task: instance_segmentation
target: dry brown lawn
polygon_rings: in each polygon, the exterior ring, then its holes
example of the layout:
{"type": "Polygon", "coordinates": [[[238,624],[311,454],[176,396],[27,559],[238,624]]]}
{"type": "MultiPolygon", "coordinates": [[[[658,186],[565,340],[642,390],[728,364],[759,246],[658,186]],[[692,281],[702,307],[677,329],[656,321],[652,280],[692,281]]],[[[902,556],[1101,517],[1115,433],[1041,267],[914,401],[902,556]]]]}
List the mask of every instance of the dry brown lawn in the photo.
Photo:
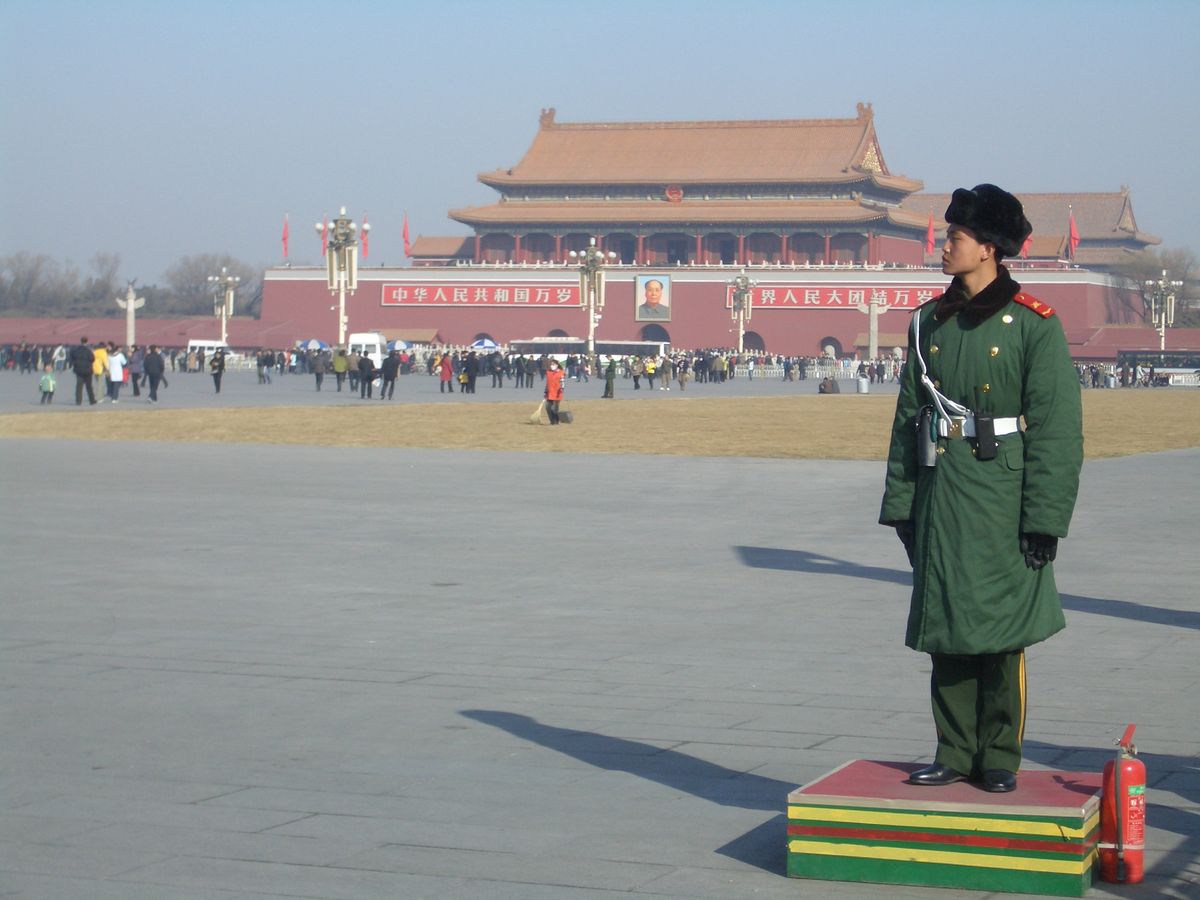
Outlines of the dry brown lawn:
{"type": "MultiPolygon", "coordinates": [[[[302,407],[105,411],[100,416],[29,413],[0,415],[0,437],[197,442],[267,443],[356,447],[395,447],[558,452],[883,460],[895,402],[893,397],[848,394],[833,397],[809,395],[781,398],[679,398],[664,402],[572,401],[576,424],[554,428],[528,424],[534,403],[418,404],[342,408],[302,407]]],[[[1200,446],[1200,390],[1105,390],[1084,392],[1085,448],[1089,459],[1200,446]]]]}

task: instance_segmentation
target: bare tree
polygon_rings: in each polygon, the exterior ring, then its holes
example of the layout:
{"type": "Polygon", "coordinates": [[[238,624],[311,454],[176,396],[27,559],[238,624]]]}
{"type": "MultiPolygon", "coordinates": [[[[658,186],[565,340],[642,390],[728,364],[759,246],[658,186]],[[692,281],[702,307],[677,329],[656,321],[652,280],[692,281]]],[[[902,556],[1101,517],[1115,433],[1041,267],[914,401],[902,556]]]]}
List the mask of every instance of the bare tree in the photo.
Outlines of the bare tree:
{"type": "Polygon", "coordinates": [[[93,305],[111,304],[115,306],[113,301],[121,286],[119,276],[121,261],[119,254],[102,252],[94,255],[90,262],[92,274],[82,285],[81,298],[87,303],[93,305]]]}
{"type": "Polygon", "coordinates": [[[1183,281],[1183,286],[1176,300],[1177,310],[1176,325],[1189,324],[1188,320],[1200,319],[1192,309],[1190,298],[1196,290],[1196,280],[1199,273],[1197,259],[1191,250],[1184,248],[1175,248],[1158,251],[1147,249],[1130,256],[1128,260],[1110,270],[1128,292],[1127,299],[1123,300],[1125,316],[1119,316],[1118,321],[1127,321],[1130,314],[1136,320],[1149,324],[1150,306],[1147,297],[1146,283],[1158,281],[1165,270],[1171,280],[1183,281]]]}
{"type": "Polygon", "coordinates": [[[211,314],[213,307],[213,287],[207,278],[221,274],[223,267],[231,274],[241,278],[235,303],[235,315],[246,315],[255,314],[261,301],[261,269],[256,269],[228,255],[218,254],[201,254],[181,258],[166,271],[165,276],[170,293],[170,309],[160,311],[164,313],[187,315],[211,314]]]}
{"type": "Polygon", "coordinates": [[[71,267],[63,266],[44,254],[34,255],[23,251],[0,259],[0,313],[7,315],[48,316],[66,314],[79,290],[79,274],[71,267]]]}

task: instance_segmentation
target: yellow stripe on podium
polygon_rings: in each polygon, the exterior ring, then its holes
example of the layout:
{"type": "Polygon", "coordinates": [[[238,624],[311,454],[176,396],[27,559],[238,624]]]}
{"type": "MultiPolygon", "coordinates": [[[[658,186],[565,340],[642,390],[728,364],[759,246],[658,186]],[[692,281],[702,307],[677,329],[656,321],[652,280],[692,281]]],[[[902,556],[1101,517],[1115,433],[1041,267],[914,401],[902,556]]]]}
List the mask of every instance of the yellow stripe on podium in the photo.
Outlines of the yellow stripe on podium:
{"type": "Polygon", "coordinates": [[[800,841],[790,841],[788,848],[793,853],[823,856],[847,857],[928,864],[938,864],[1071,875],[1082,875],[1093,864],[1094,851],[1081,858],[1063,860],[953,852],[873,845],[858,845],[800,841]]]}
{"type": "Polygon", "coordinates": [[[1082,828],[1073,828],[1059,823],[1011,819],[976,818],[967,816],[887,812],[859,809],[846,809],[834,807],[789,805],[788,810],[789,820],[834,822],[904,827],[912,829],[934,828],[938,829],[1035,835],[1061,838],[1065,840],[1081,840],[1094,830],[1098,822],[1098,813],[1087,820],[1082,828]]]}

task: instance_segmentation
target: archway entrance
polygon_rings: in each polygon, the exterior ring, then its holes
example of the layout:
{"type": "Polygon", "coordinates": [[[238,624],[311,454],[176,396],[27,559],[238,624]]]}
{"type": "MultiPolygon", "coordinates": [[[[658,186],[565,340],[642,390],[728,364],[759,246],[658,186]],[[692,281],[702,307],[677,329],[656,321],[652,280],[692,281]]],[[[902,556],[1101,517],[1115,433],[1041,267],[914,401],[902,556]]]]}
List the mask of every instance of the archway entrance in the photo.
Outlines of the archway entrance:
{"type": "Polygon", "coordinates": [[[670,337],[668,332],[663,326],[656,324],[649,324],[642,327],[640,340],[649,341],[660,341],[670,343],[670,337]]]}
{"type": "Polygon", "coordinates": [[[831,336],[825,336],[820,339],[819,344],[819,355],[828,356],[830,349],[834,358],[839,359],[843,356],[843,349],[840,340],[831,336]]]}

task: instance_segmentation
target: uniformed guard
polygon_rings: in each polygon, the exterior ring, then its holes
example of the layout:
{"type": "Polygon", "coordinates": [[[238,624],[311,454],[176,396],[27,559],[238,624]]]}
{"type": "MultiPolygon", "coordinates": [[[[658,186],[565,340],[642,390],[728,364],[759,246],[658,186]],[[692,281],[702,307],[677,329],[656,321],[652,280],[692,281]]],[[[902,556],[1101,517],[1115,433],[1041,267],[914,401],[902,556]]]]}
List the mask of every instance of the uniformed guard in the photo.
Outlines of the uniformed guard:
{"type": "Polygon", "coordinates": [[[1066,536],[1076,498],[1082,457],[1081,392],[1061,324],[1050,307],[1023,292],[1000,261],[1016,254],[1032,230],[1018,199],[992,184],[956,190],[945,215],[948,225],[941,270],[954,278],[945,293],[916,310],[909,330],[908,354],[893,426],[880,523],[895,527],[914,568],[906,646],[932,655],[932,710],[938,734],[935,763],[910,775],[909,783],[937,786],[970,779],[991,792],[1014,791],[1021,759],[1026,706],[1024,650],[1066,626],[1052,571],[1058,539],[1066,536]]]}

